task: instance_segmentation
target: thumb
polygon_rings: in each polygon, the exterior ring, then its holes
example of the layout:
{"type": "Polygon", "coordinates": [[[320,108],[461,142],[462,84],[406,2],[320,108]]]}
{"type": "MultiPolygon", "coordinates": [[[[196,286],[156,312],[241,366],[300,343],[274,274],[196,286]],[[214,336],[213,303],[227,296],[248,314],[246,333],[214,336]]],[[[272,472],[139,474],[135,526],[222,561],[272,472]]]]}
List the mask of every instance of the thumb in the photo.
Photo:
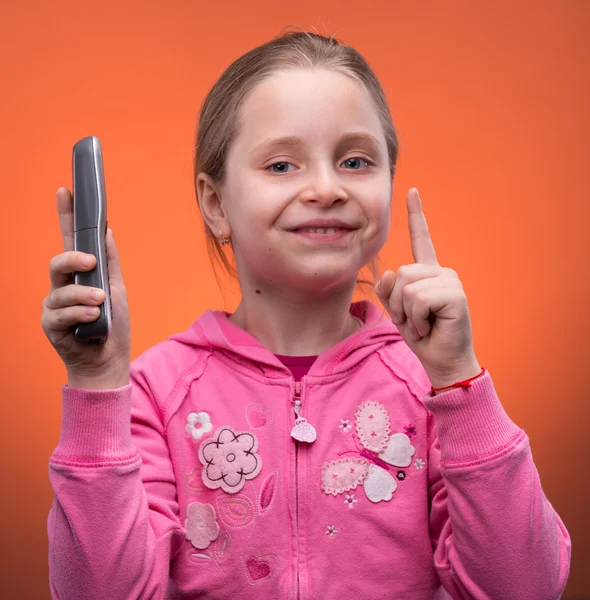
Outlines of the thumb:
{"type": "Polygon", "coordinates": [[[390,270],[386,270],[382,275],[378,281],[375,286],[375,292],[378,298],[379,298],[386,308],[388,308],[388,301],[391,294],[393,290],[396,278],[396,274],[390,270]]]}
{"type": "Polygon", "coordinates": [[[107,260],[110,284],[117,284],[120,286],[124,286],[123,278],[119,256],[112,229],[108,227],[106,236],[107,260]]]}

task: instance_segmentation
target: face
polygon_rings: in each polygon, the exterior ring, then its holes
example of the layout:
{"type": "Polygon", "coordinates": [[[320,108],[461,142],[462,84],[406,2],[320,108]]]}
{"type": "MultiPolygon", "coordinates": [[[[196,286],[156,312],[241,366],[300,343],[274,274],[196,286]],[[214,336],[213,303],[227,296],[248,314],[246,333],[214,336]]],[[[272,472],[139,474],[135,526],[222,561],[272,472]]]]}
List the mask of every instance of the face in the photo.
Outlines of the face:
{"type": "Polygon", "coordinates": [[[268,286],[310,292],[324,292],[355,284],[359,270],[375,257],[388,237],[392,187],[386,143],[374,103],[366,90],[347,76],[327,70],[289,70],[277,74],[253,88],[246,97],[240,109],[238,134],[227,156],[226,180],[219,192],[227,230],[231,236],[241,283],[259,288],[268,286]],[[303,227],[311,220],[316,227],[323,225],[331,229],[313,232],[303,227]],[[283,137],[297,138],[280,142],[272,142],[283,137]]]}

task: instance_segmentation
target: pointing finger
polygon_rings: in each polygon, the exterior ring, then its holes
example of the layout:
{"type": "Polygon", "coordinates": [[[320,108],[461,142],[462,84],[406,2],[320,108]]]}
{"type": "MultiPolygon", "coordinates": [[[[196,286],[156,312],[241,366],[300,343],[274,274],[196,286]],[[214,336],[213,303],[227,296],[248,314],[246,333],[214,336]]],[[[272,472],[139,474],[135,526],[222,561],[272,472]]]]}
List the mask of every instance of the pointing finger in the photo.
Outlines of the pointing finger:
{"type": "Polygon", "coordinates": [[[413,256],[416,263],[439,265],[432,240],[430,236],[426,219],[418,192],[417,188],[411,188],[407,195],[408,221],[412,251],[413,256]]]}

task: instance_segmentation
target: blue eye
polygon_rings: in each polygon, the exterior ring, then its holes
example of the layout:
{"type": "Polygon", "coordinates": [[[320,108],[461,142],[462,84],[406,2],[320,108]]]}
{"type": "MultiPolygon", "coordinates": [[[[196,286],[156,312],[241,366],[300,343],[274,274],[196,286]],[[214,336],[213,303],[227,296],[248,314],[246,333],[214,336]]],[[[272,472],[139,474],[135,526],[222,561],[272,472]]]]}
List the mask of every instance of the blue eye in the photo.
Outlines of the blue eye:
{"type": "MultiPolygon", "coordinates": [[[[284,161],[280,162],[274,163],[268,167],[267,166],[267,170],[277,165],[286,165],[293,164],[284,161]]],[[[279,173],[283,173],[288,171],[281,170],[283,171],[278,171],[278,174],[279,173]]],[[[272,171],[276,173],[277,171],[272,171]]]]}
{"type": "MultiPolygon", "coordinates": [[[[345,160],[343,164],[352,161],[358,160],[363,161],[369,166],[374,166],[374,164],[366,159],[359,157],[352,157],[345,160]]],[[[282,162],[277,162],[270,165],[265,169],[267,170],[271,169],[278,165],[288,165],[293,164],[286,161],[280,161],[282,162]]],[[[279,171],[272,171],[275,173],[284,173],[289,172],[286,170],[279,171]]],[[[350,170],[360,170],[355,168],[350,170]]]]}
{"type": "MultiPolygon", "coordinates": [[[[352,157],[343,162],[348,162],[356,160],[364,161],[368,166],[372,166],[374,164],[369,161],[368,160],[361,157],[352,157]]],[[[355,170],[359,170],[357,169],[352,169],[355,170]]]]}

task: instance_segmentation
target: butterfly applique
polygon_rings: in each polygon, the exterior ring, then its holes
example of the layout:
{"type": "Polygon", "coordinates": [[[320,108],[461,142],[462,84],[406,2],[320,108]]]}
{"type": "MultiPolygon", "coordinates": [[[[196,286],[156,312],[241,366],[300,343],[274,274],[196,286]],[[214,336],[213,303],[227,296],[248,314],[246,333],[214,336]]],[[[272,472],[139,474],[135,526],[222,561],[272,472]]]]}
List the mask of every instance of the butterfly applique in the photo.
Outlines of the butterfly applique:
{"type": "Polygon", "coordinates": [[[390,421],[388,412],[381,403],[374,401],[366,401],[356,408],[355,425],[357,434],[353,436],[358,449],[338,453],[339,455],[356,453],[358,456],[336,459],[325,463],[322,468],[322,489],[327,493],[335,496],[353,489],[362,483],[368,499],[374,503],[391,500],[397,486],[397,481],[389,471],[389,465],[404,467],[411,465],[411,458],[417,450],[411,445],[410,438],[404,433],[390,434],[390,421]],[[357,438],[362,447],[358,447],[357,438]]]}

